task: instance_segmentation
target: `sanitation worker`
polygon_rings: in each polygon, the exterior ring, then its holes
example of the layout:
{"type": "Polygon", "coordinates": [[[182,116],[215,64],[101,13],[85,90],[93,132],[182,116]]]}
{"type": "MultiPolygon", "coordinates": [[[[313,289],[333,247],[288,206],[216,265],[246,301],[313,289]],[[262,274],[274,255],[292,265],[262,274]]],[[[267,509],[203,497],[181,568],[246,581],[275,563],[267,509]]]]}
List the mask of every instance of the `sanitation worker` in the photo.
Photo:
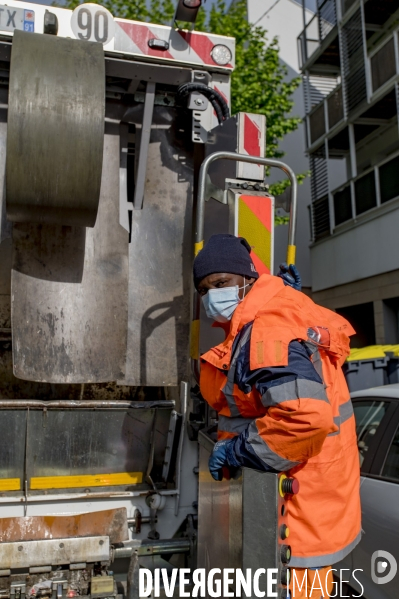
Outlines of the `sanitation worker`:
{"type": "Polygon", "coordinates": [[[214,479],[220,481],[226,468],[248,467],[263,471],[282,472],[299,481],[299,492],[288,496],[283,519],[290,532],[287,542],[291,546],[291,597],[312,597],[316,599],[334,594],[331,568],[353,550],[360,540],[361,532],[359,486],[359,463],[353,409],[341,367],[349,353],[349,336],[355,332],[348,322],[340,316],[314,303],[309,297],[295,289],[295,270],[286,268],[277,277],[264,274],[259,276],[250,255],[251,249],[245,239],[223,234],[213,236],[194,260],[194,281],[208,316],[225,328],[226,340],[201,356],[200,388],[203,397],[218,414],[218,440],[209,461],[209,470],[214,479]],[[296,588],[292,589],[295,578],[296,588]]]}

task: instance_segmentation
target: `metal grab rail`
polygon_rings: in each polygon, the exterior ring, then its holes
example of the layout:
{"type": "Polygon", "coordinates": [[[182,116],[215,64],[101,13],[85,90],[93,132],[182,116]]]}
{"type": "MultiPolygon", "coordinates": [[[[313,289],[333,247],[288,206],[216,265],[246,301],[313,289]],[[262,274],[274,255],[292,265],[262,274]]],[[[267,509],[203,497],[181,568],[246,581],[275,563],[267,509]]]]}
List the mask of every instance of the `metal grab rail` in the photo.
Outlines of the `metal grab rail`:
{"type": "Polygon", "coordinates": [[[210,154],[203,162],[200,169],[198,189],[196,219],[195,242],[194,252],[195,257],[203,247],[204,227],[205,198],[206,184],[206,177],[210,165],[217,160],[222,159],[232,160],[238,162],[244,162],[279,168],[286,174],[291,183],[291,201],[288,240],[287,262],[294,263],[288,259],[291,257],[295,258],[295,254],[290,255],[290,247],[295,248],[295,235],[297,215],[297,182],[295,174],[289,166],[282,162],[277,160],[246,155],[239,154],[232,152],[225,152],[221,151],[210,154]]]}
{"type": "Polygon", "coordinates": [[[0,400],[0,410],[13,410],[17,409],[44,410],[58,409],[62,410],[91,409],[96,410],[119,409],[143,409],[166,408],[174,408],[176,403],[172,400],[143,401],[107,400],[29,400],[22,399],[6,400],[0,400]]]}
{"type": "Polygon", "coordinates": [[[140,540],[135,539],[131,541],[123,542],[122,546],[115,547],[113,551],[113,560],[120,559],[130,558],[135,550],[139,556],[151,556],[167,554],[172,555],[178,553],[189,553],[191,550],[191,544],[189,539],[185,538],[173,538],[175,539],[170,539],[154,541],[140,540]]]}
{"type": "MultiPolygon", "coordinates": [[[[295,239],[297,216],[297,182],[295,174],[291,168],[283,162],[272,159],[246,155],[229,152],[219,151],[211,154],[204,160],[200,168],[197,201],[195,233],[194,257],[200,252],[204,244],[204,225],[205,203],[206,179],[209,167],[214,162],[220,159],[232,160],[238,162],[243,162],[279,168],[287,175],[291,183],[291,197],[288,238],[287,258],[286,259],[288,264],[294,264],[296,250],[295,239]]],[[[192,370],[195,380],[199,382],[199,339],[200,297],[195,290],[194,296],[193,317],[191,325],[191,348],[192,370]]]]}

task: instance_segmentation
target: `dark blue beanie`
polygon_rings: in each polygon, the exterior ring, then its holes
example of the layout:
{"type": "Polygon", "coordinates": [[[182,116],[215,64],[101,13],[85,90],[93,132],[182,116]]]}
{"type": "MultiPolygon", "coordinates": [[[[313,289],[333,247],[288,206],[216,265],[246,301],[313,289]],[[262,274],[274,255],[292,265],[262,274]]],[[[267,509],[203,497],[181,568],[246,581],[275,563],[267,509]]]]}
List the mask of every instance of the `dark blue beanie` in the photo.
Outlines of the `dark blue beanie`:
{"type": "Polygon", "coordinates": [[[246,239],[228,234],[218,234],[212,236],[206,245],[195,258],[193,266],[194,282],[196,289],[202,279],[211,274],[218,273],[224,273],[235,274],[251,278],[259,279],[259,275],[250,256],[251,248],[246,239]]]}

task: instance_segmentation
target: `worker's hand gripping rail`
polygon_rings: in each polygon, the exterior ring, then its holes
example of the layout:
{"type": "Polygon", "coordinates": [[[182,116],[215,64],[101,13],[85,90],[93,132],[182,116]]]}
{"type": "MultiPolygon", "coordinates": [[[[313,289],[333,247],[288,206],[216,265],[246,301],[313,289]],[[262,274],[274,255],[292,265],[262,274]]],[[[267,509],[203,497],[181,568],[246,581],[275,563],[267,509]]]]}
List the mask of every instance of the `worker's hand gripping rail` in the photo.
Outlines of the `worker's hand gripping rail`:
{"type": "MultiPolygon", "coordinates": [[[[287,264],[295,264],[295,256],[296,252],[295,239],[297,212],[297,181],[294,173],[290,167],[281,161],[265,158],[221,151],[210,154],[203,162],[200,169],[196,213],[196,222],[194,252],[195,257],[200,252],[203,247],[204,241],[204,224],[205,202],[206,178],[210,165],[217,160],[221,159],[258,164],[266,166],[279,168],[287,175],[291,183],[291,198],[289,224],[287,255],[287,264]]],[[[196,291],[194,297],[193,317],[191,331],[191,354],[193,369],[193,373],[196,380],[199,381],[199,346],[200,328],[199,324],[200,314],[200,297],[196,291]]]]}

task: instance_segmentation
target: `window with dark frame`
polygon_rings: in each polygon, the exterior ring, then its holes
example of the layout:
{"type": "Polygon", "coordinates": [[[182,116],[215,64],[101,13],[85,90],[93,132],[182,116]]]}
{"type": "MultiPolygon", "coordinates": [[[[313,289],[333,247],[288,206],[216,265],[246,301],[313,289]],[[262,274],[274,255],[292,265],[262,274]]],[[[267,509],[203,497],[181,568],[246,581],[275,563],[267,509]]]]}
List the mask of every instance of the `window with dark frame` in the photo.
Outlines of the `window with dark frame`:
{"type": "Polygon", "coordinates": [[[356,424],[356,431],[358,443],[360,467],[362,466],[370,446],[388,408],[390,402],[386,402],[378,400],[360,400],[353,403],[354,412],[356,424]]]}

